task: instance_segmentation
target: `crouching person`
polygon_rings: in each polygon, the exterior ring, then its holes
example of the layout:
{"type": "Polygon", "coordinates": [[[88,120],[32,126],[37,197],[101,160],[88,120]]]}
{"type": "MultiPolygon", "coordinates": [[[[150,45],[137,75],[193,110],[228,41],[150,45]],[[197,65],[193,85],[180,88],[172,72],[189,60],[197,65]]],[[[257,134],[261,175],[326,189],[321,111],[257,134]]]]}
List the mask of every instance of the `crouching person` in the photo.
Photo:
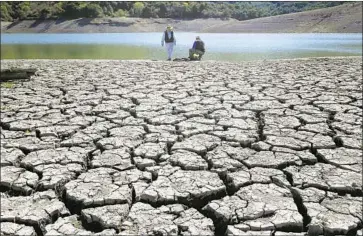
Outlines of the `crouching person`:
{"type": "Polygon", "coordinates": [[[190,60],[201,60],[201,59],[205,52],[205,45],[203,41],[201,40],[199,36],[197,36],[192,48],[192,49],[189,50],[189,56],[190,60]]]}

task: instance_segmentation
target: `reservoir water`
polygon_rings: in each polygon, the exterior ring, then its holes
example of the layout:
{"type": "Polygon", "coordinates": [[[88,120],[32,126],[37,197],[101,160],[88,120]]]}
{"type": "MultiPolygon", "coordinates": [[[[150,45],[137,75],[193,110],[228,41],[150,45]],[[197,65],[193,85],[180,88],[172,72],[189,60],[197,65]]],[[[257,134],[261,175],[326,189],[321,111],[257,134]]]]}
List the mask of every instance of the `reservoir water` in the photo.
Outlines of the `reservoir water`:
{"type": "MultiPolygon", "coordinates": [[[[262,59],[280,59],[333,56],[362,56],[362,34],[331,34],[320,33],[298,34],[232,34],[175,32],[177,42],[173,57],[188,57],[188,50],[192,45],[196,36],[200,36],[205,43],[207,51],[203,60],[239,61],[262,59]]],[[[73,34],[1,34],[1,59],[139,59],[166,60],[165,48],[161,47],[161,32],[155,33],[123,33],[73,34]]]]}

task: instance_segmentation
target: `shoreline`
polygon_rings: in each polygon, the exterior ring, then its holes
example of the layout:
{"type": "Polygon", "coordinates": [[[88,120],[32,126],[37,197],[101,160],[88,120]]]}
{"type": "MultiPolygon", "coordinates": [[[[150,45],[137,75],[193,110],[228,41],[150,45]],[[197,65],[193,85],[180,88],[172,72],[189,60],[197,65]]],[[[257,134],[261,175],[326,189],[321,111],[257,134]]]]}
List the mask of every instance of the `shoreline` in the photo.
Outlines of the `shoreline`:
{"type": "Polygon", "coordinates": [[[167,61],[163,60],[141,59],[129,59],[125,60],[121,59],[1,59],[0,61],[9,61],[7,62],[16,61],[58,61],[93,61],[108,62],[106,61],[115,62],[119,62],[117,61],[126,62],[140,62],[173,63],[230,63],[234,64],[239,63],[252,63],[257,62],[255,63],[268,62],[277,62],[282,61],[280,62],[293,61],[307,61],[326,60],[330,60],[353,59],[361,59],[363,56],[336,56],[326,57],[307,57],[297,58],[275,59],[260,59],[240,61],[221,61],[213,60],[191,61],[167,61]]]}

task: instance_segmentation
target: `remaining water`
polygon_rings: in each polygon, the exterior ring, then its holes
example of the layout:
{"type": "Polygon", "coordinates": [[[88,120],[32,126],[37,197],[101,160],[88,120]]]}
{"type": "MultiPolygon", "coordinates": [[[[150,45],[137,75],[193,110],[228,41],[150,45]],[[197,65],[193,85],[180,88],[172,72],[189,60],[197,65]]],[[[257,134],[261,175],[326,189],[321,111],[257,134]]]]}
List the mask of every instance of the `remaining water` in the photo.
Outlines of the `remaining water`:
{"type": "MultiPolygon", "coordinates": [[[[173,57],[188,57],[188,50],[193,44],[195,36],[199,35],[205,43],[207,52],[203,60],[216,60],[237,61],[261,59],[279,59],[332,56],[362,56],[362,34],[225,34],[189,33],[175,32],[177,42],[173,57]]],[[[1,59],[149,59],[166,60],[166,55],[165,49],[161,47],[161,41],[162,33],[102,33],[98,34],[1,34],[1,59]]]]}

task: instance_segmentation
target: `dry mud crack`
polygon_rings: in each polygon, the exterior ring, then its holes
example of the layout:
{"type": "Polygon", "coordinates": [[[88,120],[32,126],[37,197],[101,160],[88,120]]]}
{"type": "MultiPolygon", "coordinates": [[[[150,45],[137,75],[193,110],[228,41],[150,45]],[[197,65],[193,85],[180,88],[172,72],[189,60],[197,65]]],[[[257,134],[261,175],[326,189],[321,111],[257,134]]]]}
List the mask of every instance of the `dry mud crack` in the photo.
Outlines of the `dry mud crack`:
{"type": "Polygon", "coordinates": [[[361,58],[328,58],[235,63],[203,61],[194,63],[182,62],[61,60],[2,60],[2,67],[34,67],[39,69],[38,75],[29,81],[1,85],[1,234],[9,235],[168,235],[362,235],[362,62],[361,58]]]}

